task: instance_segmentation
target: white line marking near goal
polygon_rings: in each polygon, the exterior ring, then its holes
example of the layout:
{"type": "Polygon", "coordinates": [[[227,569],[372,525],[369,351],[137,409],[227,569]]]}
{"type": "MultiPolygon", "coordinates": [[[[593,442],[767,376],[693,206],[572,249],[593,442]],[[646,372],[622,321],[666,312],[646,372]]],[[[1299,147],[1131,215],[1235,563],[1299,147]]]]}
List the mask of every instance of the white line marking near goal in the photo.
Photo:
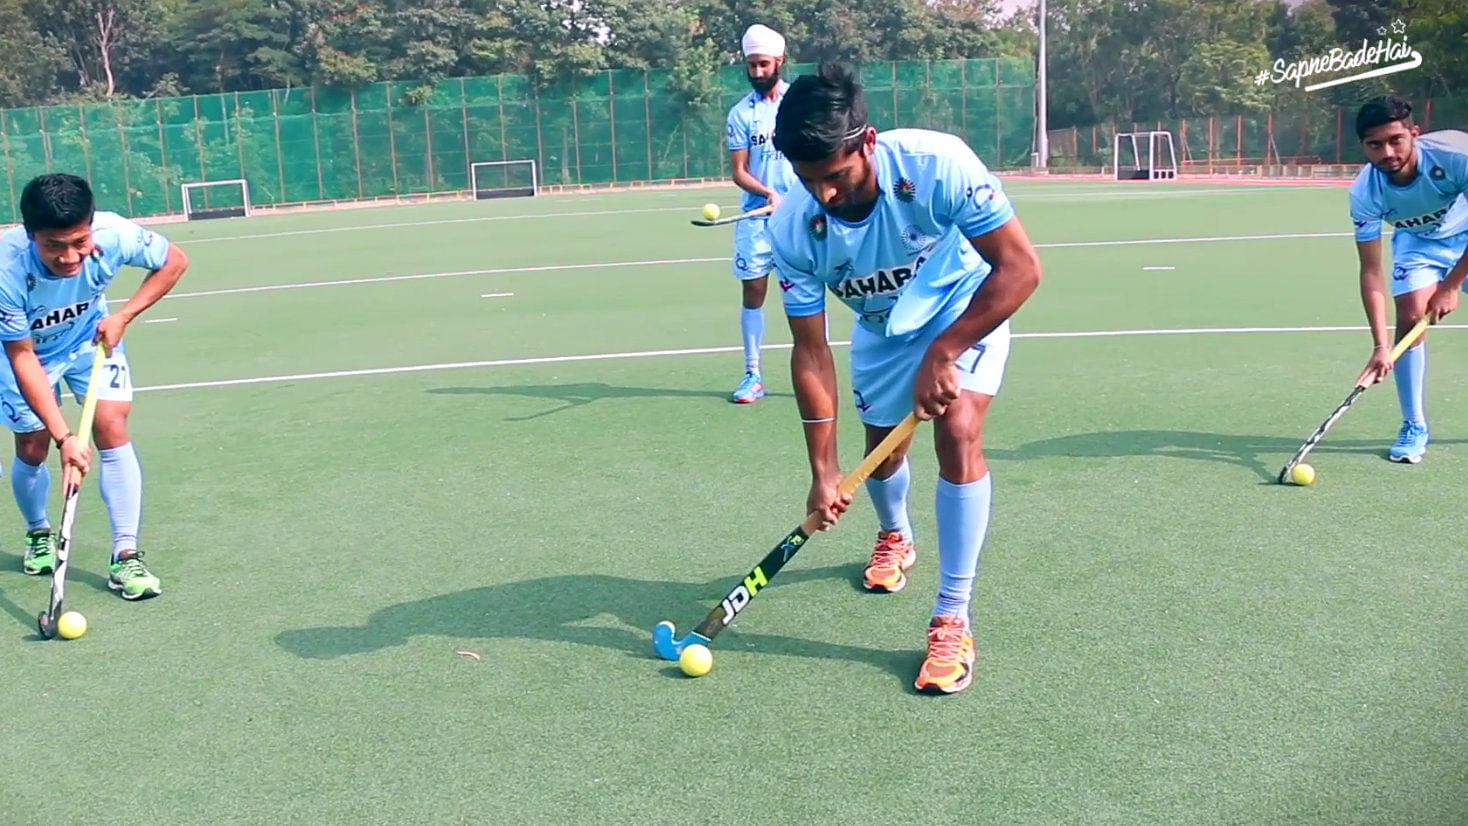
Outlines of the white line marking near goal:
{"type": "MultiPolygon", "coordinates": [[[[472,270],[395,275],[263,285],[176,293],[165,296],[165,300],[325,287],[485,275],[495,275],[677,265],[728,262],[727,256],[642,260],[638,261],[582,263],[491,268],[472,270]]],[[[1348,232],[1329,233],[1294,233],[1201,237],[1043,243],[1034,245],[1039,249],[1103,247],[1246,241],[1258,241],[1350,237],[1348,232]]],[[[128,299],[112,299],[108,303],[123,303],[128,299]]]]}
{"type": "Polygon", "coordinates": [[[169,318],[148,319],[144,319],[144,324],[155,324],[175,322],[178,321],[178,317],[167,317],[169,318]]]}
{"type": "Polygon", "coordinates": [[[487,298],[513,297],[515,294],[511,292],[503,292],[501,293],[493,293],[481,294],[481,298],[489,299],[487,298]]]}
{"type": "MultiPolygon", "coordinates": [[[[741,352],[742,346],[710,347],[502,359],[319,372],[168,384],[136,388],[136,392],[145,392],[306,381],[323,379],[442,371],[446,370],[649,358],[741,352]]],[[[1039,332],[1012,334],[1015,339],[1065,339],[1111,337],[1345,332],[1359,332],[1369,328],[1356,326],[1301,326],[1155,329],[1039,332]]],[[[791,343],[765,344],[762,350],[789,350],[791,343]]],[[[1468,325],[1435,325],[1435,329],[1468,329],[1468,325]]],[[[849,341],[831,341],[832,346],[849,346],[849,341]]]]}
{"type": "Polygon", "coordinates": [[[1145,271],[1171,271],[1177,269],[1173,266],[1145,266],[1141,269],[1145,271]]]}

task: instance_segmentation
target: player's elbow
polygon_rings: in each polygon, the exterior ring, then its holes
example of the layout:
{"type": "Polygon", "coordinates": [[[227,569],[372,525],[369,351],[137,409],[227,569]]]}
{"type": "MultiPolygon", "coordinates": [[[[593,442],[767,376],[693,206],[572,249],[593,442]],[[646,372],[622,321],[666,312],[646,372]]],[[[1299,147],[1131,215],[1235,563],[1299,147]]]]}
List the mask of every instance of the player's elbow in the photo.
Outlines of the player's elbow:
{"type": "Polygon", "coordinates": [[[1022,295],[1028,296],[1037,290],[1042,278],[1042,266],[1036,249],[1031,245],[1026,245],[1022,248],[1015,250],[1012,259],[1005,261],[1002,268],[1007,273],[1007,278],[1022,295]]]}
{"type": "Polygon", "coordinates": [[[168,261],[176,270],[180,274],[187,270],[190,262],[188,257],[184,250],[176,244],[170,243],[168,261]]]}

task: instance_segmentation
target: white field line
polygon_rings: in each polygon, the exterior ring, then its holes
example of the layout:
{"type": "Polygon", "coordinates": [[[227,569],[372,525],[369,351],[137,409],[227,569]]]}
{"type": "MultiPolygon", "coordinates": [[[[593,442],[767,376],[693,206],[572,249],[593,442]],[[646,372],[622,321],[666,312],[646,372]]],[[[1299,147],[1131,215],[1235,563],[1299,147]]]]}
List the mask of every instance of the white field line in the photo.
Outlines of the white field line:
{"type": "MultiPolygon", "coordinates": [[[[299,282],[174,293],[166,296],[165,300],[327,287],[486,275],[504,275],[530,273],[727,262],[728,257],[693,257],[632,261],[507,267],[299,282]]],[[[1059,242],[1036,244],[1038,249],[1058,249],[1278,240],[1349,237],[1349,232],[1323,232],[1319,233],[1291,233],[1102,241],[1059,242]]],[[[127,299],[111,299],[108,303],[123,303],[127,299]]]]}
{"type": "MultiPolygon", "coordinates": [[[[306,381],[324,379],[429,372],[459,369],[500,367],[561,363],[669,357],[740,352],[741,346],[709,347],[501,359],[331,371],[168,384],[136,388],[136,392],[148,392],[306,381]]],[[[1265,327],[1190,328],[1038,332],[1013,334],[1015,339],[1062,339],[1147,336],[1357,332],[1367,330],[1365,326],[1283,326],[1265,327]]],[[[789,350],[790,344],[764,345],[764,350],[789,350]]],[[[1468,325],[1439,325],[1434,329],[1465,329],[1468,325]]],[[[832,346],[849,346],[849,341],[832,341],[832,346]]]]}

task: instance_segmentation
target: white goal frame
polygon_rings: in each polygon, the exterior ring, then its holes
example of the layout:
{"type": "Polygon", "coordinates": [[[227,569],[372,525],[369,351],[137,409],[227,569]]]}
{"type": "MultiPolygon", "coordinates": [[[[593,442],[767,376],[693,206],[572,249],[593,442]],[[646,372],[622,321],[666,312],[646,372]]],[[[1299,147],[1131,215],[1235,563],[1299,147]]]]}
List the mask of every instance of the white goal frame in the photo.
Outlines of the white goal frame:
{"type": "Polygon", "coordinates": [[[248,182],[244,179],[224,179],[219,180],[191,182],[182,184],[181,189],[184,215],[187,220],[226,217],[240,217],[252,214],[248,182]],[[190,193],[191,189],[202,189],[208,187],[218,187],[226,185],[237,185],[242,193],[241,206],[194,209],[190,193]]]}
{"type": "Polygon", "coordinates": [[[505,160],[472,162],[469,167],[470,194],[475,200],[502,197],[534,197],[539,195],[540,182],[536,160],[531,158],[505,160]],[[521,187],[512,187],[493,189],[482,191],[479,186],[479,169],[490,167],[504,167],[529,164],[530,174],[530,183],[528,193],[521,187]]]}
{"type": "Polygon", "coordinates": [[[1178,172],[1177,158],[1172,132],[1153,130],[1147,131],[1116,133],[1113,143],[1113,179],[1118,180],[1176,180],[1178,172]],[[1135,165],[1124,177],[1121,162],[1122,139],[1129,139],[1135,165]],[[1146,140],[1146,167],[1141,166],[1143,158],[1138,141],[1146,140]]]}

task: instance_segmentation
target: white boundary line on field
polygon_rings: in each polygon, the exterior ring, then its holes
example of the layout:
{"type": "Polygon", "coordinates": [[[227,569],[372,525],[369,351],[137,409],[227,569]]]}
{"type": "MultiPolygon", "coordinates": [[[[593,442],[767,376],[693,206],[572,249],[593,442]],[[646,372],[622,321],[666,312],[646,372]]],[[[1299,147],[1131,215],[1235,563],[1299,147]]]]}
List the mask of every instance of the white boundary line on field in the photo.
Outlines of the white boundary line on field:
{"type": "MultiPolygon", "coordinates": [[[[568,212],[554,212],[436,219],[316,228],[188,239],[178,242],[187,246],[228,241],[240,241],[358,231],[383,230],[439,225],[565,218],[569,219],[618,215],[694,211],[693,206],[678,206],[568,212]]],[[[1081,192],[1057,192],[1029,193],[1019,197],[1020,202],[1032,200],[1072,200],[1086,203],[1119,200],[1142,200],[1181,196],[1250,193],[1265,191],[1276,193],[1282,189],[1316,189],[1308,186],[1265,187],[1259,186],[1188,190],[1171,190],[1165,189],[1126,191],[1119,189],[1088,194],[1081,192]]]]}
{"type": "MultiPolygon", "coordinates": [[[[165,300],[325,287],[486,275],[503,275],[529,273],[728,262],[727,256],[657,259],[634,261],[541,265],[395,275],[250,286],[176,293],[165,296],[165,300]]],[[[1281,240],[1350,237],[1350,232],[1317,232],[1222,236],[1042,243],[1035,246],[1040,249],[1105,247],[1224,242],[1281,240]]],[[[108,303],[122,303],[128,299],[111,299],[108,303]]]]}
{"type": "MultiPolygon", "coordinates": [[[[718,346],[712,347],[635,351],[609,353],[515,358],[306,373],[169,384],[135,388],[136,392],[147,392],[293,382],[324,379],[428,372],[458,369],[500,367],[558,363],[599,361],[730,353],[743,351],[741,346],[718,346]]],[[[1015,333],[1013,339],[1060,339],[1143,336],[1332,332],[1358,332],[1367,330],[1366,326],[1303,326],[1151,329],[1015,333]]],[[[792,344],[783,343],[765,345],[762,350],[789,350],[792,344]]],[[[1468,325],[1438,325],[1434,329],[1466,329],[1468,325]]],[[[832,341],[831,346],[848,346],[850,341],[832,341]]]]}

